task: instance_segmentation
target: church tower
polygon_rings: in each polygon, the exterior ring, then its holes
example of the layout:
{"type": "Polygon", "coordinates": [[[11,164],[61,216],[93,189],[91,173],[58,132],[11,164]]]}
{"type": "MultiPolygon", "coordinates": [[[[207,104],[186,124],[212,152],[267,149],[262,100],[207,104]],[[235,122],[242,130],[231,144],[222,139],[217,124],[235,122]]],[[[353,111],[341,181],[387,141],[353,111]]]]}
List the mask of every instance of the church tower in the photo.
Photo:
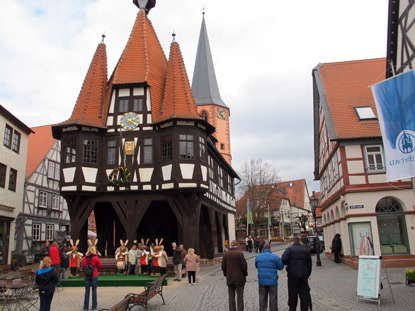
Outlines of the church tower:
{"type": "Polygon", "coordinates": [[[216,132],[213,135],[217,140],[216,144],[217,148],[229,164],[231,164],[232,156],[231,157],[230,136],[229,123],[230,111],[229,107],[225,104],[221,98],[214,68],[212,56],[206,26],[204,12],[203,15],[202,24],[199,39],[196,59],[192,83],[192,90],[196,101],[198,112],[204,119],[216,128],[216,132]]]}

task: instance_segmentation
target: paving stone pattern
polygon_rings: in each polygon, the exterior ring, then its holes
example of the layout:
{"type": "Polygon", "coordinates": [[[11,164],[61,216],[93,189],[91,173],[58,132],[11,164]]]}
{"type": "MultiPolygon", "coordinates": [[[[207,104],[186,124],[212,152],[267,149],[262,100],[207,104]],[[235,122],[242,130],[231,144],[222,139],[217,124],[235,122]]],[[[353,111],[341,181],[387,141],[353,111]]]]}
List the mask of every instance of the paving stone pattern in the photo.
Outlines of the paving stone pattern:
{"type": "MultiPolygon", "coordinates": [[[[404,268],[386,269],[390,281],[395,303],[393,303],[391,294],[385,278],[383,281],[384,287],[381,291],[381,304],[379,308],[376,302],[357,301],[356,291],[357,285],[357,272],[343,264],[336,264],[321,254],[322,267],[315,266],[315,255],[313,255],[313,271],[310,283],[313,306],[313,310],[335,311],[339,310],[355,310],[359,311],[374,310],[415,310],[415,286],[405,286],[404,268]]],[[[162,301],[160,297],[154,297],[150,302],[148,311],[183,310],[228,310],[228,302],[226,281],[220,269],[220,264],[213,266],[204,266],[199,276],[199,284],[190,286],[187,285],[187,278],[179,282],[169,281],[169,286],[164,287],[163,295],[167,305],[161,305],[162,301]]],[[[52,310],[65,311],[82,310],[84,293],[84,288],[65,288],[55,294],[52,304],[52,310]]],[[[258,290],[257,273],[254,264],[256,254],[244,252],[248,262],[249,272],[244,292],[245,310],[252,311],[258,310],[258,290]]],[[[142,291],[143,287],[117,287],[107,288],[98,288],[98,298],[99,308],[109,308],[129,293],[137,293],[142,291]]],[[[285,270],[279,272],[279,287],[278,292],[279,310],[288,310],[287,279],[285,270]]],[[[277,245],[272,250],[280,256],[287,245],[277,245]]],[[[133,310],[144,310],[144,308],[137,307],[133,310]]],[[[382,269],[382,277],[386,276],[382,269]]]]}

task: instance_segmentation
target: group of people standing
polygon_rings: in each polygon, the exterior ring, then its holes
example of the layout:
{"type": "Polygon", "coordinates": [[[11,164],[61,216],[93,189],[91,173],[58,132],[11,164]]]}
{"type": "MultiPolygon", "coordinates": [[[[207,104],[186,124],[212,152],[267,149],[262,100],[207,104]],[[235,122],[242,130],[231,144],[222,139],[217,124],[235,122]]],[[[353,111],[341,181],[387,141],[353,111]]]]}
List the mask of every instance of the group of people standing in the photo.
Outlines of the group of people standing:
{"type": "MultiPolygon", "coordinates": [[[[294,237],[289,248],[286,249],[281,258],[278,255],[271,253],[271,243],[265,243],[263,252],[256,257],[255,262],[255,266],[258,270],[259,296],[259,311],[266,311],[269,304],[269,310],[274,311],[278,310],[278,275],[277,271],[282,269],[287,265],[288,287],[288,303],[290,310],[296,310],[299,295],[300,299],[300,305],[302,311],[308,310],[311,305],[311,297],[308,282],[312,269],[312,264],[310,252],[300,244],[300,238],[294,237]]],[[[230,311],[244,311],[243,295],[246,278],[248,274],[247,263],[243,253],[238,250],[239,243],[235,240],[231,242],[230,249],[224,256],[222,263],[222,269],[227,281],[228,290],[229,306],[230,311]]]]}
{"type": "Polygon", "coordinates": [[[264,238],[259,236],[252,238],[252,236],[246,236],[245,239],[245,243],[246,251],[249,252],[253,252],[254,249],[256,253],[262,253],[264,249],[264,246],[266,242],[264,238]]]}
{"type": "MultiPolygon", "coordinates": [[[[40,269],[36,273],[36,283],[39,289],[40,305],[39,311],[50,311],[51,304],[57,283],[59,282],[59,273],[61,261],[57,259],[62,252],[57,246],[57,242],[53,242],[52,245],[48,251],[50,255],[44,257],[41,263],[40,269]]],[[[88,310],[91,290],[92,290],[92,310],[98,310],[97,297],[98,269],[102,267],[101,261],[97,255],[97,250],[95,245],[90,245],[85,255],[82,259],[81,267],[85,271],[84,280],[85,290],[83,310],[88,310]],[[90,266],[91,272],[87,274],[87,266],[90,266]]]]}

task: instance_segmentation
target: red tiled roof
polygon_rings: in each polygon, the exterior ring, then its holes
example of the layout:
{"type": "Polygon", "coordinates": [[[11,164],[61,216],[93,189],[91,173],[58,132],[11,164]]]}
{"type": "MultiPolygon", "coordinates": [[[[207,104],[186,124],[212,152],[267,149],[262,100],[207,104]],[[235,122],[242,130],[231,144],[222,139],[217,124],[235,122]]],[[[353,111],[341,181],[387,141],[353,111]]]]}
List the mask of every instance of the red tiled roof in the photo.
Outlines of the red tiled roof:
{"type": "Polygon", "coordinates": [[[44,158],[55,142],[56,141],[52,136],[51,125],[47,125],[45,126],[35,127],[31,129],[36,133],[29,136],[27,156],[26,169],[26,174],[25,178],[29,177],[32,174],[39,164],[44,158]]]}
{"type": "MultiPolygon", "coordinates": [[[[167,60],[152,24],[148,19],[144,11],[140,10],[137,15],[133,28],[126,46],[109,81],[109,89],[112,90],[112,85],[119,84],[142,83],[147,83],[151,88],[151,99],[153,120],[158,116],[163,96],[167,67],[167,60]]],[[[107,105],[109,105],[109,98],[107,98],[107,105]]]]}
{"type": "Polygon", "coordinates": [[[304,198],[306,194],[306,183],[305,179],[302,179],[298,180],[280,182],[275,184],[277,190],[282,193],[282,197],[289,200],[291,206],[295,206],[300,208],[304,208],[304,198]]]}
{"type": "Polygon", "coordinates": [[[102,115],[107,83],[107,61],[106,46],[104,43],[100,43],[97,48],[87,73],[79,95],[70,119],[54,126],[70,125],[74,125],[76,124],[104,128],[106,122],[102,115]]]}
{"type": "MultiPolygon", "coordinates": [[[[262,187],[269,187],[274,186],[275,190],[269,199],[270,210],[273,211],[280,208],[283,199],[286,199],[290,201],[290,205],[295,207],[304,208],[304,199],[306,194],[306,183],[305,179],[298,180],[279,182],[272,185],[265,185],[262,187]]],[[[241,199],[236,202],[236,210],[242,214],[246,214],[247,199],[248,199],[246,192],[241,199]]]]}
{"type": "Polygon", "coordinates": [[[380,137],[381,134],[378,120],[368,120],[360,121],[355,111],[355,107],[362,106],[371,106],[377,116],[376,108],[370,86],[385,79],[386,61],[385,57],[378,59],[374,59],[322,64],[320,71],[331,115],[337,138],[342,139],[346,139],[368,137],[380,137]]]}
{"type": "Polygon", "coordinates": [[[160,109],[160,113],[156,121],[157,122],[173,118],[178,118],[201,119],[197,111],[196,105],[186,71],[179,45],[175,40],[171,44],[170,51],[165,88],[164,98],[160,109]]]}

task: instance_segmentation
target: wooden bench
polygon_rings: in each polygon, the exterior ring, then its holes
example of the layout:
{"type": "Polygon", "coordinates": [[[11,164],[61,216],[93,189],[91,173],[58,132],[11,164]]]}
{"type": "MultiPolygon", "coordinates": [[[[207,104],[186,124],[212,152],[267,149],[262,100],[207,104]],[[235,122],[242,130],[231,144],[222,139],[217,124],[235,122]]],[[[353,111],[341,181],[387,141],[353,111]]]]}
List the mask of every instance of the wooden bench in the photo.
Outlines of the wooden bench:
{"type": "Polygon", "coordinates": [[[165,303],[163,295],[162,296],[163,285],[166,275],[164,275],[159,278],[153,281],[146,284],[145,286],[145,290],[142,292],[138,294],[131,293],[126,296],[127,299],[127,297],[131,297],[132,299],[130,305],[131,303],[131,308],[137,305],[144,307],[147,311],[148,305],[148,301],[152,298],[158,294],[161,296],[163,303],[161,304],[165,305],[165,303]]]}
{"type": "Polygon", "coordinates": [[[132,298],[132,296],[128,296],[128,294],[126,297],[115,305],[108,309],[100,309],[100,311],[124,311],[131,310],[132,306],[130,306],[132,298]]]}

